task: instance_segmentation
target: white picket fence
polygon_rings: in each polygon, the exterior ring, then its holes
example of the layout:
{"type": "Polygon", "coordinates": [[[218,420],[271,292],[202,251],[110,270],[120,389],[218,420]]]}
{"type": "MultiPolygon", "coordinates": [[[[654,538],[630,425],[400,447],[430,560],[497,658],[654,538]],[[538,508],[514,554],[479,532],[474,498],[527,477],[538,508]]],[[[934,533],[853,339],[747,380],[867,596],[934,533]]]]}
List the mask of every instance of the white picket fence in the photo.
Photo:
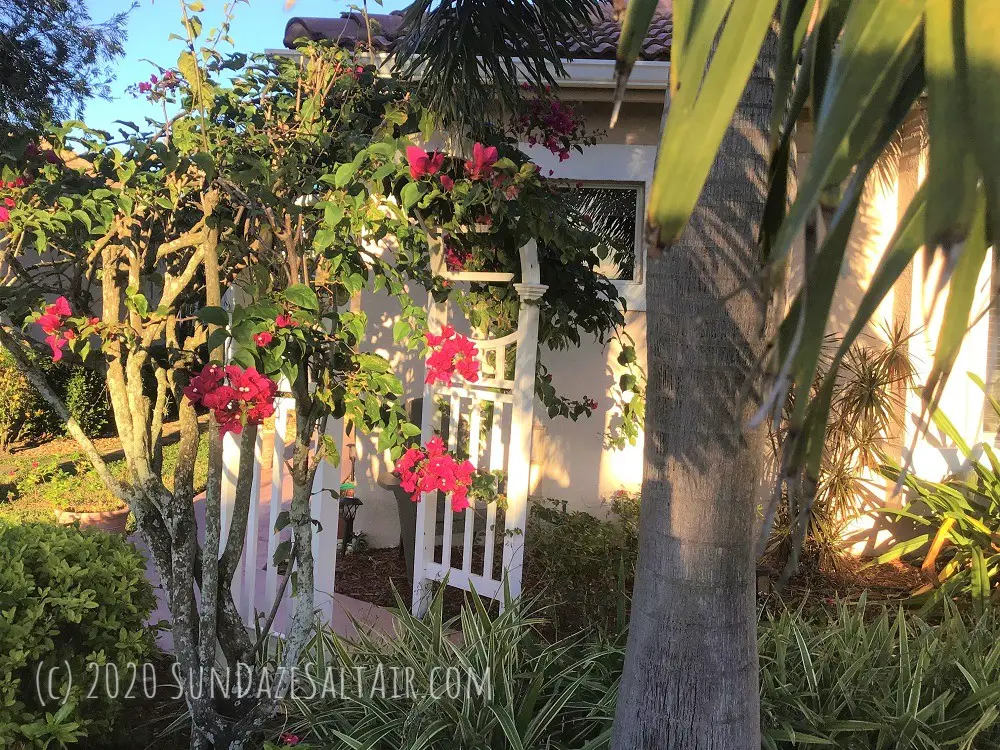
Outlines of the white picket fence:
{"type": "MultiPolygon", "coordinates": [[[[478,382],[444,386],[425,385],[422,420],[423,443],[439,432],[446,436],[449,450],[462,452],[478,468],[505,471],[506,506],[501,523],[496,503],[472,505],[458,519],[447,501],[436,493],[426,493],[418,506],[414,551],[413,612],[423,614],[435,587],[444,583],[502,601],[505,580],[513,597],[520,594],[529,481],[539,316],[537,301],[547,288],[540,284],[535,242],[521,248],[522,282],[513,285],[521,298],[517,331],[495,340],[476,340],[482,369],[478,382]],[[455,546],[460,546],[460,559],[453,560],[455,546]],[[501,534],[503,552],[497,557],[501,534]]],[[[259,432],[255,446],[250,508],[243,554],[233,584],[234,598],[249,627],[268,614],[276,598],[283,576],[272,560],[280,543],[291,537],[291,527],[274,532],[280,513],[290,507],[288,427],[295,405],[294,398],[279,397],[276,403],[273,448],[267,448],[263,429],[259,432]],[[263,474],[263,467],[270,463],[269,475],[263,474]]],[[[324,461],[317,469],[311,501],[312,516],[322,530],[313,536],[315,606],[324,621],[332,621],[340,502],[325,489],[339,487],[339,473],[324,461]]],[[[226,540],[233,513],[240,454],[239,437],[227,434],[223,445],[222,528],[226,540]]],[[[458,282],[510,283],[514,277],[508,273],[451,273],[446,268],[440,244],[431,253],[432,272],[458,282]]],[[[449,305],[428,299],[428,325],[435,333],[448,321],[449,305]]],[[[283,633],[291,607],[292,591],[289,585],[275,620],[274,631],[283,633]]],[[[329,425],[328,434],[343,436],[342,422],[329,425]]],[[[287,384],[279,390],[287,394],[287,384]]]]}
{"type": "MultiPolygon", "coordinates": [[[[281,512],[289,510],[292,491],[289,464],[291,457],[289,422],[294,413],[295,401],[289,397],[279,397],[275,404],[273,445],[265,456],[265,432],[259,430],[255,445],[252,489],[243,554],[233,582],[233,596],[248,626],[252,627],[259,616],[268,614],[276,598],[284,573],[274,563],[274,557],[280,543],[291,539],[291,526],[275,532],[281,512]],[[269,463],[269,473],[264,476],[264,466],[269,463]]],[[[315,525],[312,546],[314,565],[314,606],[327,623],[332,619],[339,517],[339,501],[325,491],[331,481],[340,484],[333,467],[324,461],[320,463],[314,480],[311,501],[311,515],[323,529],[317,533],[315,525]]],[[[223,540],[227,536],[232,517],[241,450],[238,436],[226,435],[223,448],[222,516],[223,540]]],[[[275,632],[282,633],[292,608],[293,592],[289,584],[275,620],[275,632]]],[[[281,390],[287,393],[287,384],[281,390]]]]}

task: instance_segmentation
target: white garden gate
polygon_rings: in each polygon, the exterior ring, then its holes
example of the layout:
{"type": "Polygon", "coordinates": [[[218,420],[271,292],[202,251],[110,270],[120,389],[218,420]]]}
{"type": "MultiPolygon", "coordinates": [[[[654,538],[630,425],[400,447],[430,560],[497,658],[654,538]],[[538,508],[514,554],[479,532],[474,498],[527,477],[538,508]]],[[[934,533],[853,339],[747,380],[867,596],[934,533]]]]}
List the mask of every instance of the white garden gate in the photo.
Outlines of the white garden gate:
{"type": "MultiPolygon", "coordinates": [[[[548,287],[541,284],[536,244],[533,240],[520,249],[521,282],[513,285],[520,299],[517,331],[496,340],[473,340],[480,352],[480,378],[476,383],[425,385],[422,418],[422,440],[424,444],[437,433],[446,439],[448,449],[467,456],[476,468],[505,471],[506,506],[501,524],[496,503],[473,503],[458,516],[438,493],[425,493],[417,509],[414,551],[413,614],[422,615],[429,604],[435,585],[449,585],[498,600],[502,608],[505,581],[512,596],[520,596],[529,485],[539,318],[538,302],[548,287]],[[455,559],[456,534],[461,559],[455,559]]],[[[514,277],[511,273],[452,272],[447,269],[441,244],[431,254],[431,273],[454,282],[510,283],[514,277]]],[[[431,295],[428,305],[428,327],[435,334],[448,322],[449,302],[436,302],[431,295]]]]}
{"type": "MultiPolygon", "coordinates": [[[[466,455],[477,468],[505,471],[506,509],[475,502],[459,516],[437,493],[426,493],[417,508],[414,554],[413,612],[424,614],[435,586],[443,583],[501,601],[505,581],[512,596],[520,595],[529,484],[539,317],[537,302],[548,288],[540,283],[536,244],[531,241],[520,250],[522,282],[514,284],[520,300],[517,331],[494,340],[476,340],[481,366],[479,382],[456,385],[426,385],[423,391],[422,438],[424,443],[438,432],[447,440],[448,449],[466,455]]],[[[280,513],[288,509],[291,497],[289,430],[294,398],[277,398],[273,440],[265,440],[265,430],[259,430],[255,446],[251,500],[243,553],[233,583],[233,597],[249,628],[268,615],[288,570],[281,570],[272,562],[279,545],[291,537],[290,526],[275,532],[280,513]]],[[[322,621],[332,622],[340,500],[325,490],[339,486],[339,473],[324,461],[317,469],[311,502],[312,516],[322,530],[313,536],[315,606],[322,621]]],[[[227,435],[223,442],[222,539],[226,540],[233,515],[240,450],[239,437],[227,435]]],[[[512,283],[513,273],[452,272],[447,269],[440,242],[431,253],[431,272],[455,282],[512,283]]],[[[436,333],[448,321],[449,305],[428,299],[428,325],[436,333]]],[[[284,633],[293,593],[289,585],[275,617],[274,632],[284,633]]],[[[342,420],[330,421],[328,434],[343,437],[342,420]]],[[[347,446],[341,446],[341,456],[348,456],[347,446]]],[[[288,393],[287,383],[279,391],[288,393]]]]}

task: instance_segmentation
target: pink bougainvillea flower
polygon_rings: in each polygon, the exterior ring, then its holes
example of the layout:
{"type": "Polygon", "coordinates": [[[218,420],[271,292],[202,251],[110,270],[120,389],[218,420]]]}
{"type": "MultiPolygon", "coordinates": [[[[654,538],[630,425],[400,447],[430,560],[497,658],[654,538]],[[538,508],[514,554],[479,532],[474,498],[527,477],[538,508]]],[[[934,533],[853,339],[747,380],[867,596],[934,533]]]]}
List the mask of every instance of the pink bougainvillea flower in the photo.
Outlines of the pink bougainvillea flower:
{"type": "Polygon", "coordinates": [[[56,314],[48,312],[44,314],[36,321],[46,334],[52,334],[59,330],[62,324],[62,318],[56,314]]]}
{"type": "Polygon", "coordinates": [[[449,384],[456,372],[469,382],[478,382],[480,365],[477,355],[479,351],[472,340],[456,333],[452,326],[444,326],[441,335],[426,333],[425,340],[433,350],[426,362],[427,375],[424,382],[430,384],[438,382],[449,384]]]}
{"type": "Polygon", "coordinates": [[[408,146],[406,150],[406,155],[410,170],[411,177],[414,179],[420,179],[426,175],[433,175],[440,171],[444,163],[445,155],[436,151],[431,154],[416,146],[408,146]]]}
{"type": "Polygon", "coordinates": [[[6,197],[4,200],[5,205],[9,208],[13,208],[16,204],[16,203],[14,199],[10,197],[6,197]]]}
{"type": "Polygon", "coordinates": [[[197,375],[191,378],[183,393],[188,399],[212,411],[222,433],[241,434],[245,424],[259,424],[274,413],[274,399],[277,393],[277,383],[251,368],[244,369],[236,365],[230,365],[224,368],[210,363],[197,375]]]}
{"type": "Polygon", "coordinates": [[[10,221],[10,216],[8,208],[0,205],[0,224],[6,223],[10,221]]]}
{"type": "Polygon", "coordinates": [[[298,736],[290,733],[282,733],[280,736],[280,741],[285,745],[290,746],[294,746],[299,744],[301,740],[298,736]]]}
{"type": "Polygon", "coordinates": [[[90,327],[91,326],[95,327],[101,323],[100,318],[96,317],[92,317],[88,319],[87,323],[90,327]]]}
{"type": "Polygon", "coordinates": [[[63,356],[62,350],[66,344],[66,339],[65,339],[57,333],[53,333],[46,337],[45,341],[50,347],[52,351],[52,361],[57,362],[61,360],[63,356]]]}
{"type": "Polygon", "coordinates": [[[493,170],[493,166],[498,159],[498,153],[497,148],[492,146],[486,147],[482,144],[478,142],[473,145],[473,158],[465,162],[465,166],[466,172],[470,179],[475,180],[485,179],[491,176],[493,170]]]}
{"type": "Polygon", "coordinates": [[[475,469],[471,462],[467,460],[460,462],[446,451],[444,443],[439,436],[433,436],[424,447],[413,447],[406,451],[397,462],[394,471],[400,478],[400,486],[411,495],[413,502],[419,502],[423,493],[441,491],[450,496],[453,511],[460,512],[469,506],[468,494],[471,488],[475,469]]]}
{"type": "Polygon", "coordinates": [[[289,328],[294,327],[297,325],[290,315],[282,314],[277,316],[275,320],[275,324],[277,328],[289,328]]]}
{"type": "Polygon", "coordinates": [[[46,313],[58,315],[64,317],[68,317],[73,314],[67,299],[63,296],[60,296],[55,302],[46,308],[46,313]]]}
{"type": "Polygon", "coordinates": [[[450,192],[454,187],[454,181],[449,175],[442,174],[440,178],[441,185],[446,192],[450,192]]]}
{"type": "Polygon", "coordinates": [[[586,408],[593,410],[598,407],[598,403],[595,399],[585,396],[583,399],[583,403],[586,408]]]}
{"type": "Polygon", "coordinates": [[[273,341],[273,335],[267,331],[262,331],[252,336],[254,343],[259,347],[266,347],[273,341]]]}

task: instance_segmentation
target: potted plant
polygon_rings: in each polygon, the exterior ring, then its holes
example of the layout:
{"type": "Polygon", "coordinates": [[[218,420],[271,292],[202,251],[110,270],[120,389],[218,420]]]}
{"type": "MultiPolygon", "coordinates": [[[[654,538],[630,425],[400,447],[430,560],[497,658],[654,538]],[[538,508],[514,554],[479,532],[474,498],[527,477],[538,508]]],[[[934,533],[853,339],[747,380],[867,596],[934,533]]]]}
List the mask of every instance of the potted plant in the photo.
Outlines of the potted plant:
{"type": "Polygon", "coordinates": [[[129,508],[114,497],[109,497],[99,500],[91,498],[82,501],[75,498],[66,498],[55,510],[56,522],[62,525],[71,525],[78,524],[82,528],[97,529],[110,533],[125,534],[129,512],[129,508]]]}

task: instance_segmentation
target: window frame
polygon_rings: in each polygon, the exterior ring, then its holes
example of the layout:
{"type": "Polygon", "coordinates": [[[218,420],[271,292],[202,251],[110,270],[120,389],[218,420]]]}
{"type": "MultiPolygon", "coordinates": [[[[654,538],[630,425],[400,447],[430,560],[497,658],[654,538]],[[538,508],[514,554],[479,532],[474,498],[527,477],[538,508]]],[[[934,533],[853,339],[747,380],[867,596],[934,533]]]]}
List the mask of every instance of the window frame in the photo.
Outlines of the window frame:
{"type": "Polygon", "coordinates": [[[543,146],[531,146],[521,142],[520,149],[537,164],[543,176],[561,182],[573,183],[580,182],[593,186],[639,188],[640,198],[637,202],[636,243],[636,271],[633,280],[611,280],[626,302],[628,311],[646,311],[646,272],[648,260],[648,249],[644,224],[655,165],[657,147],[653,145],[604,144],[585,147],[583,153],[573,152],[568,160],[561,162],[543,146]]]}

